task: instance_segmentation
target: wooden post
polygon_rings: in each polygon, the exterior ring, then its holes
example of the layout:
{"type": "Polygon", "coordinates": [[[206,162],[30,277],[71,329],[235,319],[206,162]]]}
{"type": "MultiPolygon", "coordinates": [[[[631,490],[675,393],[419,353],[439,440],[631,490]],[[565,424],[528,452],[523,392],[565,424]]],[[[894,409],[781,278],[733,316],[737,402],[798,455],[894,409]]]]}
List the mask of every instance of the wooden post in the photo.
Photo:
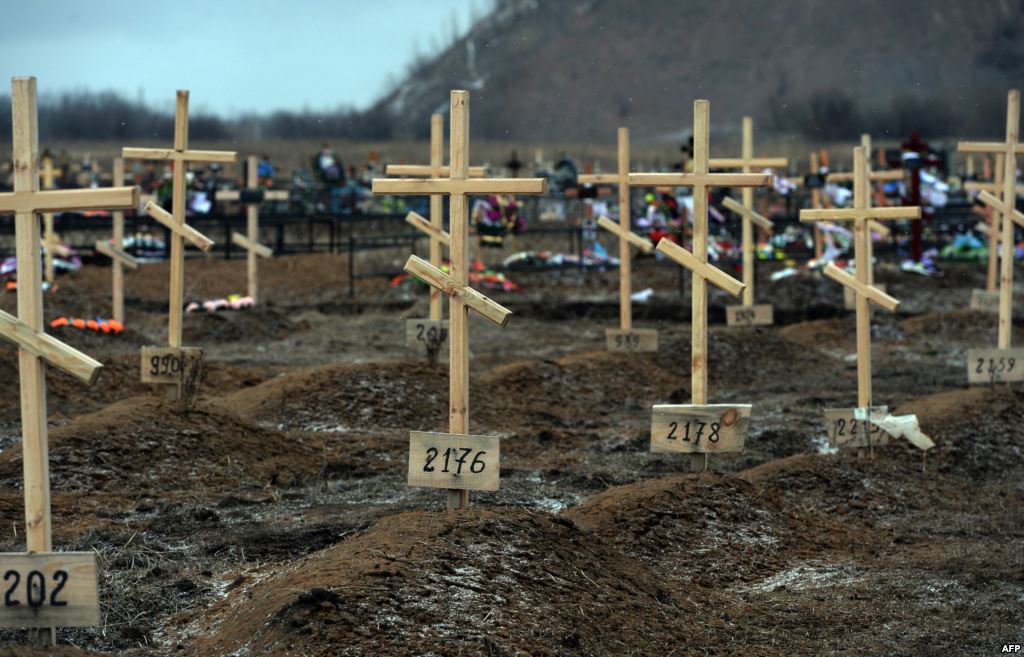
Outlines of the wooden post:
{"type": "MultiPolygon", "coordinates": [[[[31,553],[47,553],[52,551],[45,374],[44,360],[91,383],[95,380],[101,366],[98,362],[46,335],[44,331],[40,258],[41,242],[37,212],[51,212],[75,209],[108,209],[133,207],[138,198],[138,188],[123,188],[95,190],[39,191],[37,100],[36,78],[21,77],[12,79],[12,105],[14,193],[0,193],[0,213],[15,213],[17,272],[18,277],[17,318],[0,311],[0,336],[18,345],[24,481],[26,549],[31,553]]],[[[36,638],[41,642],[52,643],[55,636],[52,628],[36,638]]]]}
{"type": "MultiPolygon", "coordinates": [[[[1015,206],[1016,171],[1017,157],[1024,152],[1024,144],[1019,143],[1020,101],[1020,91],[1015,89],[1008,91],[1005,141],[992,143],[982,142],[959,142],[958,147],[959,152],[974,153],[1003,153],[1003,188],[1001,192],[1001,203],[1011,214],[1015,206]]],[[[1014,255],[1013,250],[1013,239],[1014,223],[1004,211],[1001,224],[1002,231],[1000,240],[1003,250],[1000,273],[1000,291],[998,334],[998,349],[1009,349],[1011,345],[1012,325],[1012,295],[1014,255]]]]}
{"type": "MultiPolygon", "coordinates": [[[[125,321],[124,296],[124,268],[120,259],[112,258],[112,288],[113,292],[112,315],[115,320],[123,325],[125,321]]],[[[120,250],[124,248],[124,212],[116,209],[112,214],[112,227],[114,247],[120,250]]],[[[124,185],[124,163],[122,158],[114,158],[113,187],[120,187],[124,185]]]]}
{"type": "MultiPolygon", "coordinates": [[[[813,226],[814,244],[814,256],[816,260],[820,260],[823,255],[823,238],[821,229],[819,224],[815,223],[813,226]]],[[[822,200],[823,192],[821,187],[817,187],[811,190],[811,205],[812,209],[823,209],[823,205],[822,200]]],[[[809,158],[810,176],[820,176],[820,169],[818,156],[818,152],[811,152],[809,158]]],[[[823,177],[821,183],[825,183],[823,177]]]]}
{"type": "Polygon", "coordinates": [[[631,245],[637,246],[646,252],[653,251],[654,245],[648,240],[632,232],[631,211],[631,197],[629,177],[630,161],[630,147],[629,128],[619,126],[617,134],[617,154],[618,172],[614,174],[584,174],[577,177],[580,184],[600,184],[615,183],[618,189],[619,221],[617,225],[606,217],[598,217],[598,225],[614,234],[619,239],[620,323],[618,331],[606,331],[606,338],[609,349],[615,351],[657,351],[657,331],[652,329],[633,330],[632,321],[632,298],[631,274],[632,262],[631,245]]]}
{"type": "MultiPolygon", "coordinates": [[[[45,270],[45,281],[51,285],[55,282],[54,249],[57,241],[54,234],[54,216],[52,212],[43,213],[44,226],[45,270]]],[[[48,190],[55,190],[54,173],[52,159],[48,156],[43,163],[44,167],[43,176],[43,189],[48,190]]]]}
{"type": "MultiPolygon", "coordinates": [[[[469,437],[469,395],[468,310],[472,308],[503,327],[511,312],[468,287],[468,260],[468,197],[472,194],[480,195],[501,193],[540,194],[546,192],[546,181],[542,179],[471,179],[469,165],[469,97],[467,91],[452,91],[450,109],[450,178],[433,178],[424,180],[377,178],[372,183],[373,194],[435,195],[450,194],[450,217],[449,222],[451,266],[448,274],[412,255],[407,263],[406,270],[449,295],[450,337],[450,370],[449,433],[455,436],[469,437]]],[[[448,509],[465,509],[469,505],[467,488],[449,488],[448,509]]]]}
{"type": "MultiPolygon", "coordinates": [[[[988,272],[986,292],[998,295],[997,289],[999,277],[998,253],[1001,236],[1001,221],[1005,218],[1002,212],[990,206],[986,206],[986,213],[989,221],[988,230],[988,272]]],[[[996,163],[992,182],[969,181],[964,184],[965,191],[976,193],[985,192],[995,195],[997,199],[1002,195],[1004,188],[1004,167],[1005,153],[995,153],[995,159],[996,163]]],[[[1024,194],[1024,185],[1016,185],[1015,194],[1024,194]]],[[[991,166],[985,166],[986,170],[991,170],[991,166]]],[[[985,162],[990,162],[986,157],[985,162]]]]}
{"type": "Polygon", "coordinates": [[[258,258],[272,258],[273,250],[259,242],[259,206],[264,200],[287,201],[290,197],[289,192],[285,190],[273,191],[260,188],[258,172],[259,160],[258,156],[248,156],[247,161],[247,176],[246,183],[248,199],[240,190],[229,190],[219,191],[216,196],[217,202],[242,202],[246,205],[247,229],[245,234],[233,232],[231,236],[232,243],[247,251],[247,295],[252,299],[254,304],[262,302],[259,291],[258,258]]]}
{"type": "MultiPolygon", "coordinates": [[[[742,120],[742,155],[740,159],[724,158],[711,158],[708,165],[712,168],[739,168],[745,174],[754,173],[754,169],[775,168],[784,168],[788,166],[788,158],[755,158],[753,152],[753,117],[745,116],[742,120]]],[[[743,307],[754,306],[755,268],[754,239],[753,224],[749,215],[744,214],[742,221],[742,233],[743,281],[745,285],[742,302],[743,307]]],[[[753,187],[742,187],[742,206],[750,211],[754,211],[753,196],[753,187]]]]}
{"type": "MultiPolygon", "coordinates": [[[[189,162],[235,162],[238,155],[234,152],[192,150],[188,148],[188,109],[189,91],[178,89],[176,99],[174,144],[173,149],[147,148],[124,148],[121,156],[127,159],[166,160],[172,162],[173,169],[172,190],[172,210],[169,214],[151,202],[147,203],[146,210],[148,214],[167,226],[171,231],[170,240],[170,282],[168,320],[168,346],[174,350],[182,349],[182,331],[184,304],[184,251],[186,238],[209,249],[213,243],[186,224],[186,170],[189,162]]],[[[179,384],[169,389],[169,398],[180,399],[183,385],[179,384]]]]}
{"type": "MultiPolygon", "coordinates": [[[[746,286],[707,263],[708,188],[712,186],[770,186],[773,178],[770,174],[724,173],[711,174],[709,153],[710,105],[707,100],[696,100],[693,105],[694,117],[694,145],[692,173],[678,174],[629,174],[630,184],[636,186],[657,185],[693,187],[694,205],[692,254],[673,242],[664,238],[658,244],[658,250],[692,272],[691,359],[691,407],[684,407],[687,419],[707,404],[707,279],[738,297],[746,286]]],[[[664,449],[668,439],[661,438],[664,413],[673,407],[659,406],[656,410],[656,421],[652,423],[652,450],[664,449]]],[[[707,468],[707,451],[691,452],[693,466],[707,468]]],[[[732,421],[743,414],[739,411],[726,412],[732,421]]],[[[719,166],[730,166],[720,162],[719,166]]]]}

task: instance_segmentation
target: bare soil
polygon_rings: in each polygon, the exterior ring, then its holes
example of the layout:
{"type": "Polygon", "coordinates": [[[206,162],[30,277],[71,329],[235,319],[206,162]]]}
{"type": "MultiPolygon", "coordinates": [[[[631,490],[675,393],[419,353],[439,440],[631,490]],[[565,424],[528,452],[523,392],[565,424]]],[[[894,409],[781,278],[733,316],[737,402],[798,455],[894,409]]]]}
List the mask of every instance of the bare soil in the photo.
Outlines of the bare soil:
{"type": "MultiPolygon", "coordinates": [[[[185,408],[139,382],[138,347],[165,342],[167,268],[153,264],[127,275],[128,327],[119,337],[61,329],[54,334],[105,362],[100,380],[90,388],[56,371],[48,374],[54,542],[59,548],[98,552],[103,627],[60,631],[60,649],[27,649],[25,631],[0,630],[0,656],[339,655],[986,655],[1024,639],[1024,443],[1024,393],[1018,386],[966,387],[966,350],[995,344],[996,317],[966,310],[972,288],[984,284],[982,265],[951,265],[943,278],[924,278],[880,265],[877,276],[903,304],[896,315],[878,311],[874,323],[875,400],[901,413],[916,413],[937,444],[926,459],[906,442],[877,449],[874,461],[826,449],[823,408],[855,405],[854,323],[835,284],[808,273],[771,283],[767,276],[784,264],[760,265],[758,300],[775,304],[778,326],[754,329],[724,327],[725,294],[711,293],[710,400],[754,404],[745,452],[713,457],[710,472],[690,473],[688,458],[648,452],[651,404],[689,401],[689,298],[674,265],[641,259],[634,277],[635,289],[654,288],[652,300],[635,306],[636,326],[660,329],[658,354],[606,354],[603,330],[617,325],[617,272],[573,271],[512,273],[522,293],[488,292],[516,313],[505,330],[471,319],[471,430],[502,436],[502,490],[474,495],[470,511],[445,512],[443,492],[405,486],[409,430],[446,430],[447,368],[404,346],[404,319],[427,314],[423,288],[363,280],[350,299],[343,255],[278,258],[261,265],[266,303],[250,310],[186,316],[186,343],[206,350],[205,380],[195,405],[185,408]]],[[[0,550],[23,551],[17,357],[5,342],[0,352],[0,468],[0,550]]],[[[46,296],[46,317],[108,315],[110,271],[86,266],[46,296]]],[[[203,299],[242,291],[245,263],[198,258],[187,263],[189,297],[203,299]]],[[[0,309],[15,311],[15,295],[0,293],[0,309]]]]}

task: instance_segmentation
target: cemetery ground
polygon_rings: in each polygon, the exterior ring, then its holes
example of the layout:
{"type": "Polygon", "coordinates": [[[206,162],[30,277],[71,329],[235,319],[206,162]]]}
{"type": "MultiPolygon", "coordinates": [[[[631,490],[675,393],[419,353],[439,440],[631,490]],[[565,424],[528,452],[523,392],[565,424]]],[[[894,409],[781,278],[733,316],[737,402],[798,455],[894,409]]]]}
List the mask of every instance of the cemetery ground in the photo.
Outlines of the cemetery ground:
{"type": "MultiPolygon", "coordinates": [[[[689,400],[689,274],[681,297],[678,266],[644,257],[634,264],[633,290],[655,289],[652,300],[634,304],[634,326],[660,330],[657,354],[607,354],[603,329],[618,326],[617,271],[515,272],[523,293],[486,292],[516,314],[503,330],[475,316],[471,320],[471,432],[502,436],[501,491],[473,494],[470,510],[446,513],[444,491],[406,487],[409,430],[444,431],[447,427],[448,368],[406,348],[404,319],[427,316],[426,287],[362,280],[349,300],[345,256],[320,254],[273,259],[261,264],[262,307],[185,317],[184,344],[205,349],[206,373],[198,400],[188,409],[139,381],[139,347],[166,341],[167,267],[157,263],[126,274],[127,329],[119,338],[65,329],[59,338],[101,360],[106,368],[91,389],[59,372],[48,372],[54,548],[98,551],[103,627],[60,631],[61,649],[0,648],[0,655],[120,655],[904,655],[995,654],[1003,643],[1021,643],[1024,572],[1024,455],[1021,442],[1024,394],[1018,386],[966,387],[966,350],[995,344],[996,316],[967,310],[972,288],[985,287],[982,264],[949,265],[943,278],[924,278],[880,264],[875,279],[903,302],[897,314],[874,313],[875,401],[901,413],[916,413],[937,444],[926,459],[905,441],[876,449],[875,460],[827,451],[822,409],[856,404],[854,314],[842,310],[842,287],[814,273],[768,281],[781,264],[759,264],[758,301],[775,304],[775,327],[725,327],[726,294],[710,287],[709,402],[754,404],[745,452],[711,457],[711,472],[691,473],[687,456],[648,453],[651,405],[689,400]]],[[[24,550],[17,376],[0,377],[0,550],[24,550]]],[[[46,317],[109,315],[110,268],[86,266],[45,296],[46,317]]],[[[244,290],[244,262],[189,258],[185,298],[206,299],[244,290]]],[[[16,372],[16,351],[2,343],[0,370],[16,372]]],[[[0,644],[25,644],[24,631],[2,631],[0,644]]],[[[14,312],[15,295],[0,295],[0,308],[14,312]]]]}

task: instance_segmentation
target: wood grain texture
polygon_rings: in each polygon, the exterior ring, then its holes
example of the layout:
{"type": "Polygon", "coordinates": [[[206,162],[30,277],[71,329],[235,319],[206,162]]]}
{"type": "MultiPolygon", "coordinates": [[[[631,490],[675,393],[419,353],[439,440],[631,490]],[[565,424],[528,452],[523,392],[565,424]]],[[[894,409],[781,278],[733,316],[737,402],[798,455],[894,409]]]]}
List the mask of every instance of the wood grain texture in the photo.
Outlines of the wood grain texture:
{"type": "Polygon", "coordinates": [[[17,578],[18,586],[10,592],[9,599],[17,605],[0,605],[0,627],[13,628],[84,627],[100,626],[101,622],[98,594],[96,554],[92,552],[48,552],[44,553],[0,553],[0,567],[6,575],[13,570],[18,576],[5,577],[4,586],[5,593],[17,578]],[[29,579],[33,587],[30,600],[29,579]],[[67,576],[57,576],[58,570],[67,576]],[[41,574],[41,578],[37,575],[29,575],[34,572],[41,574]],[[52,602],[64,603],[55,606],[52,602]]]}
{"type": "Polygon", "coordinates": [[[498,491],[500,483],[500,439],[495,436],[485,436],[421,432],[410,432],[409,464],[407,481],[409,486],[465,491],[498,491]],[[461,465],[456,461],[465,455],[461,465]],[[446,450],[452,450],[448,455],[446,464],[446,450]],[[475,460],[477,471],[473,472],[475,460]]]}
{"type": "Polygon", "coordinates": [[[650,450],[654,452],[721,453],[743,451],[749,424],[752,405],[719,404],[657,405],[653,406],[650,450]]]}
{"type": "Polygon", "coordinates": [[[174,219],[173,215],[151,201],[144,208],[145,213],[169,229],[176,235],[188,241],[198,248],[203,251],[209,251],[215,244],[215,242],[185,223],[179,223],[174,219]]]}
{"type": "MultiPolygon", "coordinates": [[[[645,252],[649,253],[654,250],[654,245],[650,240],[622,227],[607,217],[601,215],[597,222],[600,227],[610,232],[620,239],[640,249],[645,252]]],[[[620,262],[620,268],[623,263],[620,262]]],[[[626,292],[628,295],[628,288],[626,292]]]]}

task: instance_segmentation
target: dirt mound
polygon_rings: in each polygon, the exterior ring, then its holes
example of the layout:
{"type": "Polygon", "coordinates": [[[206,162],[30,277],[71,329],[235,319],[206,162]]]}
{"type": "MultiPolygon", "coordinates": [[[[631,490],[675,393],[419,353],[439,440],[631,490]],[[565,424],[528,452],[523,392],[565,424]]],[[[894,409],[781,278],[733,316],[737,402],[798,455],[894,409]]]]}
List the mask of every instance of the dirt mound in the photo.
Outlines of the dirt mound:
{"type": "Polygon", "coordinates": [[[42,648],[36,648],[25,646],[7,646],[5,647],[0,647],[0,657],[94,657],[108,654],[83,650],[69,646],[54,646],[42,648]]]}
{"type": "Polygon", "coordinates": [[[658,654],[672,646],[690,645],[708,619],[706,608],[699,615],[684,586],[663,587],[650,571],[603,541],[556,516],[528,511],[476,509],[461,513],[408,513],[385,518],[365,533],[302,560],[269,579],[256,577],[233,591],[204,618],[190,655],[306,655],[545,654],[658,654]]]}
{"type": "Polygon", "coordinates": [[[951,342],[955,344],[966,344],[971,346],[989,344],[994,344],[997,336],[997,318],[995,314],[982,313],[966,309],[962,309],[949,312],[928,313],[903,320],[900,325],[907,334],[939,340],[946,345],[951,342]]]}
{"type": "Polygon", "coordinates": [[[771,500],[763,497],[754,485],[740,478],[706,473],[699,476],[672,476],[610,489],[589,499],[583,504],[566,512],[565,516],[582,528],[596,533],[628,554],[637,555],[660,575],[695,581],[713,586],[760,579],[779,570],[790,560],[820,551],[821,522],[804,517],[798,518],[779,510],[771,500]]]}
{"type": "Polygon", "coordinates": [[[264,306],[241,310],[230,310],[211,313],[192,313],[186,314],[183,327],[183,337],[185,344],[194,344],[238,342],[261,343],[277,341],[308,330],[309,323],[301,321],[293,321],[285,311],[271,307],[264,306]]]}
{"type": "MultiPolygon", "coordinates": [[[[285,486],[316,476],[327,458],[322,442],[313,438],[288,434],[261,427],[209,404],[201,404],[191,411],[182,411],[177,405],[151,397],[137,397],[118,402],[96,413],[80,417],[73,425],[54,429],[50,434],[50,463],[53,488],[62,491],[127,491],[158,494],[171,490],[261,488],[268,485],[285,486]]],[[[0,453],[0,481],[13,487],[21,487],[21,450],[19,445],[0,453]]]]}
{"type": "Polygon", "coordinates": [[[222,405],[248,417],[273,424],[281,428],[326,431],[391,429],[438,430],[447,423],[448,369],[442,365],[431,365],[421,361],[394,361],[389,363],[357,364],[334,364],[278,377],[225,398],[222,405]]]}
{"type": "Polygon", "coordinates": [[[855,330],[854,319],[850,317],[840,317],[802,322],[783,327],[779,331],[779,336],[799,345],[821,349],[855,349],[855,330]]]}

